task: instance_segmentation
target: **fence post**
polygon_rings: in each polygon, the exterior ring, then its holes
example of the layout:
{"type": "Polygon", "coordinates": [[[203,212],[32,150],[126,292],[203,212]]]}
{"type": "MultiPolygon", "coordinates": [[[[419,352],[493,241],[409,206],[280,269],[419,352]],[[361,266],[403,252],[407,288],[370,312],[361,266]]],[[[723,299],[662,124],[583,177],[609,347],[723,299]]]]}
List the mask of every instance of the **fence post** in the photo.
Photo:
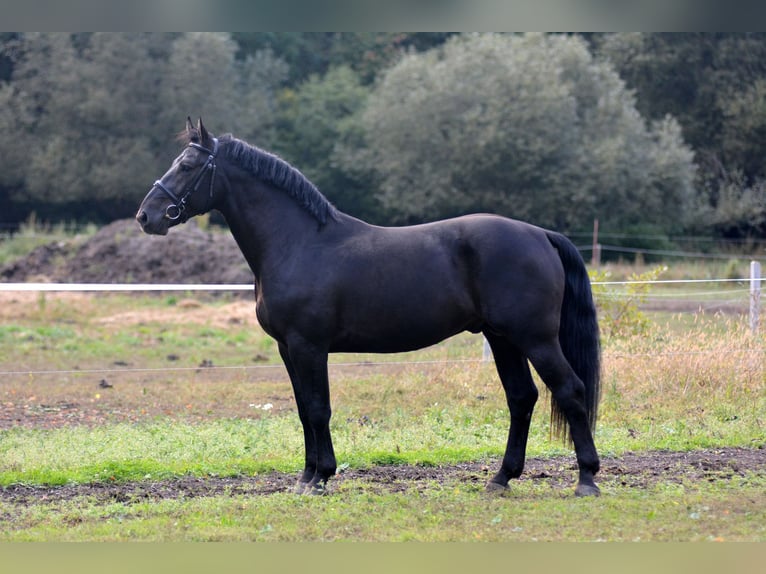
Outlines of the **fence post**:
{"type": "Polygon", "coordinates": [[[484,336],[483,341],[483,345],[482,362],[488,362],[492,359],[492,355],[491,348],[487,339],[484,336]]]}
{"type": "Polygon", "coordinates": [[[592,251],[592,266],[596,268],[600,267],[601,257],[601,246],[598,240],[598,235],[599,221],[596,217],[594,220],[593,228],[592,251]]]}
{"type": "Polygon", "coordinates": [[[761,293],[761,264],[757,261],[751,261],[750,270],[750,328],[752,333],[755,334],[758,332],[759,324],[760,297],[761,293]]]}

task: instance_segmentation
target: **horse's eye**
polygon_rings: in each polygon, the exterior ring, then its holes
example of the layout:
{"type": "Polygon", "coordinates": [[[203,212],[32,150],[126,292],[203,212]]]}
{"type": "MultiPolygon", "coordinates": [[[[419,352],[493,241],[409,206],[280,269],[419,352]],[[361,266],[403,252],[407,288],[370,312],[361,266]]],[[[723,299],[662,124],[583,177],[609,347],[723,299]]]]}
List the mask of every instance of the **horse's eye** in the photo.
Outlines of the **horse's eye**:
{"type": "Polygon", "coordinates": [[[192,169],[190,165],[186,164],[180,164],[180,168],[179,166],[180,171],[185,172],[187,172],[191,170],[192,169]]]}

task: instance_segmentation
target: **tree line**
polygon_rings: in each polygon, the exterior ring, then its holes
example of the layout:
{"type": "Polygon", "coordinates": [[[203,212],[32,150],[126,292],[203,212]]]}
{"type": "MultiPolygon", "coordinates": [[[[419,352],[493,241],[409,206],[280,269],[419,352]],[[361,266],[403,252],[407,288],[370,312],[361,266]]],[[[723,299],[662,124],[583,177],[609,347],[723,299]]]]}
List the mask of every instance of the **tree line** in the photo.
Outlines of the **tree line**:
{"type": "Polygon", "coordinates": [[[0,39],[0,221],[12,225],[34,214],[41,220],[103,222],[130,216],[153,180],[162,174],[179,150],[173,141],[187,115],[201,116],[215,133],[229,132],[284,157],[305,173],[340,209],[377,223],[400,225],[476,211],[496,212],[567,232],[588,229],[597,217],[603,229],[661,235],[691,233],[722,237],[759,237],[766,229],[766,35],[754,33],[633,34],[265,33],[3,33],[0,39]]]}

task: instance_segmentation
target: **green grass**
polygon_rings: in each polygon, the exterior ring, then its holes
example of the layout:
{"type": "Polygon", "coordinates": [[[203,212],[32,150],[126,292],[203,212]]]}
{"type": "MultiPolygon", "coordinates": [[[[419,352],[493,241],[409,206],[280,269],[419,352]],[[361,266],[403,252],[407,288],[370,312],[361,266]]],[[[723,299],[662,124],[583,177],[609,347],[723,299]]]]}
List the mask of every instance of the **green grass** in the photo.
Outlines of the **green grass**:
{"type": "MultiPolygon", "coordinates": [[[[0,445],[0,484],[58,484],[107,480],[140,480],[149,475],[157,479],[191,474],[201,476],[251,474],[273,470],[297,472],[302,463],[303,449],[301,426],[293,412],[280,416],[269,416],[256,420],[218,420],[197,424],[162,421],[138,425],[119,424],[90,429],[82,427],[51,430],[21,429],[2,431],[0,445]]],[[[403,411],[394,413],[382,423],[361,425],[340,411],[333,423],[334,440],[340,464],[359,467],[381,464],[446,464],[501,454],[507,423],[507,414],[499,411],[485,414],[477,422],[475,413],[455,413],[440,409],[415,420],[403,411]]]]}
{"type": "Polygon", "coordinates": [[[766,479],[761,475],[690,485],[660,485],[648,489],[634,490],[607,484],[600,499],[580,500],[532,482],[520,483],[508,497],[486,497],[478,485],[455,482],[430,485],[416,493],[377,493],[375,487],[361,481],[347,481],[337,495],[329,497],[298,497],[287,493],[267,496],[221,496],[191,499],[133,501],[95,504],[84,498],[52,505],[9,506],[0,502],[0,515],[13,515],[13,528],[5,528],[0,538],[9,541],[124,541],[128,540],[171,541],[498,541],[690,541],[763,540],[766,536],[766,479]]]}
{"type": "MultiPolygon", "coordinates": [[[[44,300],[31,298],[0,308],[0,371],[23,373],[0,377],[0,407],[33,418],[68,413],[68,403],[87,416],[82,424],[62,424],[64,417],[52,418],[52,429],[33,424],[0,429],[0,484],[54,485],[124,481],[155,481],[188,476],[254,476],[273,470],[297,474],[303,459],[302,435],[284,368],[260,368],[280,363],[273,342],[256,327],[236,321],[215,322],[232,300],[204,300],[183,304],[184,299],[117,295],[76,298],[49,294],[44,300]],[[233,369],[196,369],[204,359],[213,359],[216,366],[233,369]],[[142,313],[138,320],[125,321],[123,313],[142,313]],[[105,376],[114,387],[103,389],[97,383],[105,376]],[[273,402],[272,411],[259,408],[273,402]]],[[[364,480],[344,480],[331,497],[308,499],[285,494],[103,502],[83,497],[57,502],[0,503],[0,540],[253,540],[276,541],[313,540],[765,540],[764,475],[754,474],[690,483],[660,482],[644,488],[627,487],[612,479],[601,482],[604,497],[594,500],[575,500],[569,488],[554,488],[539,480],[519,481],[505,498],[487,498],[480,481],[425,484],[405,492],[390,492],[364,480]]],[[[596,441],[602,456],[658,450],[682,451],[733,446],[756,448],[766,443],[763,421],[766,408],[764,337],[750,334],[742,318],[654,314],[651,328],[639,336],[610,339],[604,349],[603,395],[596,441]]],[[[481,337],[462,335],[420,352],[392,356],[333,355],[334,364],[373,361],[374,365],[331,368],[333,406],[332,432],[339,464],[352,469],[384,464],[433,466],[495,459],[503,454],[509,414],[492,364],[475,361],[481,356],[481,337]],[[424,361],[429,364],[396,365],[403,361],[424,361]]],[[[575,456],[568,446],[549,439],[548,396],[543,392],[532,420],[528,457],[575,456]]]]}
{"type": "MultiPolygon", "coordinates": [[[[12,323],[0,324],[0,352],[10,353],[18,370],[27,366],[34,371],[43,363],[48,368],[66,369],[75,366],[82,369],[103,367],[105,357],[146,367],[167,366],[167,354],[173,353],[181,355],[185,365],[194,366],[214,354],[218,364],[243,364],[243,353],[265,352],[274,363],[278,360],[273,341],[259,329],[232,329],[202,324],[189,324],[148,320],[144,322],[129,323],[121,327],[107,322],[99,322],[97,316],[82,318],[83,310],[66,299],[48,294],[44,305],[36,304],[25,317],[12,323]]],[[[174,304],[161,303],[157,298],[134,299],[119,297],[103,302],[108,310],[112,304],[123,309],[128,306],[137,307],[150,314],[154,310],[173,310],[174,304]]],[[[97,312],[98,302],[90,303],[86,313],[97,312]]],[[[223,303],[210,304],[210,314],[223,303]]]]}
{"type": "MultiPolygon", "coordinates": [[[[251,475],[272,470],[297,472],[302,464],[303,449],[301,428],[294,413],[255,419],[218,419],[194,424],[163,420],[138,424],[115,424],[92,428],[74,427],[51,430],[17,428],[0,432],[0,485],[85,483],[95,481],[161,479],[186,475],[207,476],[251,475]]],[[[508,416],[506,410],[441,406],[428,409],[418,417],[399,408],[377,422],[361,424],[343,407],[337,410],[331,427],[339,464],[357,468],[381,464],[446,465],[501,456],[505,443],[508,416]]],[[[720,406],[707,416],[677,408],[672,414],[654,410],[651,417],[614,402],[605,407],[596,440],[602,455],[620,455],[629,451],[662,450],[680,451],[723,446],[756,447],[764,443],[760,426],[766,403],[762,399],[751,404],[720,406]]],[[[548,439],[549,426],[543,408],[534,417],[528,451],[529,456],[574,455],[564,444],[548,439]]]]}

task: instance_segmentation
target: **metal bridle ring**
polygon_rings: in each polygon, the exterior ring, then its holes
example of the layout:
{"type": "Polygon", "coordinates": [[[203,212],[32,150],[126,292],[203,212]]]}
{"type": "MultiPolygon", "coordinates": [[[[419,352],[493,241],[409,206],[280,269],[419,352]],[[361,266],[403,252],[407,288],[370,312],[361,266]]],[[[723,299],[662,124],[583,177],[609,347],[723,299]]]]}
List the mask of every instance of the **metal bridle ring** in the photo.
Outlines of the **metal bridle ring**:
{"type": "Polygon", "coordinates": [[[181,216],[183,210],[181,206],[174,204],[170,204],[166,209],[165,218],[172,221],[178,220],[181,216]]]}

